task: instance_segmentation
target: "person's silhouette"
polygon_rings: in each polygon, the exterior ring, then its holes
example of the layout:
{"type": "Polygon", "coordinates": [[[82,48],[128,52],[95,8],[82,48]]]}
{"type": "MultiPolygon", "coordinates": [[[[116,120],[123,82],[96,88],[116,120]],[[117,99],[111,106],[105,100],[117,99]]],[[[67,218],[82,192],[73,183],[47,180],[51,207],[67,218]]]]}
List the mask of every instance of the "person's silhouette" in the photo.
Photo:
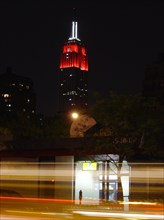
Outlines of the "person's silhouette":
{"type": "Polygon", "coordinates": [[[81,204],[82,198],[82,190],[80,190],[79,193],[79,204],[81,204]]]}

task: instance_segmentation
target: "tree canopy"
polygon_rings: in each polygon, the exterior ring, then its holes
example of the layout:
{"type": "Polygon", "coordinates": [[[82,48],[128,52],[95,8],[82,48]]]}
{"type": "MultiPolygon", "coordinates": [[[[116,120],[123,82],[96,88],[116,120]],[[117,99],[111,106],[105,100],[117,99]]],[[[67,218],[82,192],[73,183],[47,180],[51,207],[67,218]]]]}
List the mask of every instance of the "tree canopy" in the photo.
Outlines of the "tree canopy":
{"type": "Polygon", "coordinates": [[[98,131],[94,133],[94,135],[101,136],[112,136],[114,139],[114,144],[119,148],[121,143],[123,149],[123,146],[129,155],[134,154],[134,150],[142,151],[143,155],[151,157],[159,157],[163,156],[162,146],[164,139],[163,133],[164,129],[164,106],[157,101],[157,99],[148,97],[144,97],[138,94],[136,95],[119,95],[112,91],[111,91],[106,98],[102,97],[99,97],[94,105],[92,105],[88,112],[95,118],[100,127],[98,131]],[[128,146],[131,144],[134,148],[128,146]]]}

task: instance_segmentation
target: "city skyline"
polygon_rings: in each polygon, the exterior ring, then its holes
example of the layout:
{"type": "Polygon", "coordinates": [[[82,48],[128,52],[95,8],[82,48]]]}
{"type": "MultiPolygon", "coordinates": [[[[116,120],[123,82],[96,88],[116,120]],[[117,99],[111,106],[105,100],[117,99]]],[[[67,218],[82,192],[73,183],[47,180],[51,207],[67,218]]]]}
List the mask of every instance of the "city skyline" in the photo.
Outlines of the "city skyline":
{"type": "Polygon", "coordinates": [[[60,1],[56,5],[54,1],[27,1],[21,2],[15,1],[3,0],[0,2],[1,30],[1,34],[0,38],[1,46],[0,56],[1,60],[0,69],[0,75],[6,71],[7,66],[11,66],[13,73],[24,76],[29,77],[33,80],[37,101],[37,111],[46,115],[54,115],[57,110],[58,74],[60,73],[59,68],[60,55],[63,44],[67,41],[70,36],[73,13],[73,8],[77,8],[77,17],[79,29],[79,37],[86,46],[88,50],[89,70],[89,79],[88,86],[90,95],[95,91],[105,94],[110,90],[114,90],[120,93],[126,94],[139,93],[142,89],[144,74],[144,69],[146,65],[153,63],[164,50],[164,31],[162,27],[164,19],[163,11],[164,7],[163,1],[117,1],[112,3],[104,1],[100,4],[93,1],[60,1]]]}

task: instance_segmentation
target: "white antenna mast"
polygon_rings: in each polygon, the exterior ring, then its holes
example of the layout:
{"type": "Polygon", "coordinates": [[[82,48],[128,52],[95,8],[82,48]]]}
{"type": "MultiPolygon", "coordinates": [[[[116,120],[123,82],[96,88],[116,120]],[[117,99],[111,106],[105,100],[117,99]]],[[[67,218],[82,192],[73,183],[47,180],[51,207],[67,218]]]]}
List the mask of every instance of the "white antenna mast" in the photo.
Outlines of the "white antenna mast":
{"type": "Polygon", "coordinates": [[[74,10],[74,18],[72,22],[72,27],[71,38],[70,36],[69,40],[76,40],[80,41],[80,39],[78,37],[78,24],[76,16],[77,18],[76,13],[75,7],[74,10]]]}

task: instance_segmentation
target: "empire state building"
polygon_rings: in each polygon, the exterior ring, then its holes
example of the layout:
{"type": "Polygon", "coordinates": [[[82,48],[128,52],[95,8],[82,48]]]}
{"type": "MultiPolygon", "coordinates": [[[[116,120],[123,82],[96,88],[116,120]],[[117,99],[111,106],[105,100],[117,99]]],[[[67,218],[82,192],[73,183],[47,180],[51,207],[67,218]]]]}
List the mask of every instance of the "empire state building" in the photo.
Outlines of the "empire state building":
{"type": "Polygon", "coordinates": [[[78,37],[78,23],[76,20],[72,21],[72,28],[71,35],[68,40],[64,45],[61,52],[60,63],[59,84],[60,82],[59,95],[59,104],[60,112],[66,113],[67,112],[73,110],[77,111],[80,110],[85,109],[88,105],[88,59],[87,50],[78,37]]]}

